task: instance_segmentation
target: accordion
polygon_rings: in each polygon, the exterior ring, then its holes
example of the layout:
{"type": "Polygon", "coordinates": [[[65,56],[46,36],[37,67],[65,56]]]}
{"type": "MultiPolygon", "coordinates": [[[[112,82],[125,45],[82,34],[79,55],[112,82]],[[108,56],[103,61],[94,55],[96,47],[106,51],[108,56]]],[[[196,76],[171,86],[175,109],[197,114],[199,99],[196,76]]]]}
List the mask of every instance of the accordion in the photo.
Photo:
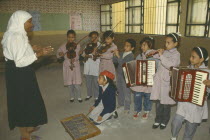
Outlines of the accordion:
{"type": "Polygon", "coordinates": [[[156,71],[156,67],[155,60],[134,60],[123,64],[123,66],[122,66],[125,79],[125,80],[127,87],[130,87],[138,85],[151,86],[153,85],[153,75],[154,75],[156,71]]]}
{"type": "Polygon", "coordinates": [[[174,67],[172,70],[171,83],[171,91],[169,96],[173,99],[179,101],[184,102],[188,102],[201,106],[203,106],[205,98],[206,92],[206,87],[203,83],[203,81],[208,79],[208,77],[209,73],[205,71],[196,69],[182,68],[178,68],[174,67]]]}

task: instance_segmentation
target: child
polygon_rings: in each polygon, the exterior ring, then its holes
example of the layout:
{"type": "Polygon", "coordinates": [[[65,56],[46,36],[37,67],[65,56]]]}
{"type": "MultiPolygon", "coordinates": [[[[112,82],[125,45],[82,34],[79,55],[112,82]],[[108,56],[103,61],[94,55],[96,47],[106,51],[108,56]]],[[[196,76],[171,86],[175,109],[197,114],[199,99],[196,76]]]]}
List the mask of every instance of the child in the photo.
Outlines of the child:
{"type": "Polygon", "coordinates": [[[178,52],[176,47],[178,47],[180,38],[178,34],[174,33],[169,33],[171,34],[166,35],[166,39],[165,50],[164,49],[160,49],[158,50],[158,54],[154,55],[153,58],[156,58],[160,60],[160,61],[157,72],[154,76],[154,83],[152,88],[150,100],[157,100],[156,107],[156,115],[155,122],[153,125],[153,129],[157,129],[160,125],[160,129],[165,129],[170,119],[171,105],[175,104],[176,103],[173,99],[169,97],[170,85],[170,74],[169,76],[170,67],[174,67],[179,66],[180,62],[180,53],[178,52]]]}
{"type": "Polygon", "coordinates": [[[124,110],[125,114],[128,114],[130,109],[131,99],[131,92],[130,88],[127,88],[124,76],[122,65],[127,62],[134,60],[134,55],[132,51],[135,49],[136,45],[136,41],[132,39],[127,39],[125,42],[124,48],[124,52],[119,54],[119,51],[117,50],[114,51],[114,55],[113,62],[117,64],[118,65],[117,70],[117,81],[118,99],[118,105],[119,107],[124,106],[124,110]]]}
{"type": "Polygon", "coordinates": [[[71,96],[70,102],[74,102],[74,98],[76,97],[76,93],[77,95],[78,100],[80,103],[82,102],[81,95],[80,87],[82,82],[81,77],[80,69],[79,56],[80,46],[78,43],[75,50],[76,54],[76,57],[72,60],[74,67],[71,71],[70,66],[71,66],[70,59],[67,57],[66,52],[67,52],[66,47],[67,44],[70,43],[74,42],[76,37],[76,34],[74,30],[69,30],[67,33],[67,43],[62,44],[60,47],[57,52],[57,57],[59,58],[64,56],[64,60],[65,59],[63,63],[63,71],[64,85],[69,87],[70,91],[70,98],[71,96]]]}
{"type": "Polygon", "coordinates": [[[105,70],[109,71],[115,75],[115,68],[112,60],[113,58],[113,51],[116,50],[117,50],[117,46],[113,43],[114,39],[114,35],[113,31],[106,31],[103,35],[103,37],[105,41],[106,45],[111,45],[111,46],[105,53],[101,54],[100,59],[99,72],[101,72],[105,70]]]}
{"type": "MultiPolygon", "coordinates": [[[[188,102],[178,102],[177,111],[173,121],[172,122],[172,140],[176,140],[176,139],[184,121],[186,120],[186,125],[183,139],[186,140],[192,140],[194,135],[196,131],[197,126],[202,122],[202,119],[208,119],[208,112],[207,101],[206,99],[203,106],[199,106],[188,102]]],[[[208,59],[209,59],[207,50],[205,48],[201,47],[196,47],[192,49],[190,60],[191,64],[189,67],[191,68],[202,69],[206,69],[208,65],[208,59]]],[[[203,82],[207,84],[208,84],[208,80],[203,82]]],[[[209,91],[210,90],[208,87],[207,91],[209,91]]]]}
{"type": "MultiPolygon", "coordinates": [[[[152,102],[150,100],[151,91],[152,87],[144,86],[134,86],[136,87],[131,87],[131,90],[134,91],[134,111],[135,111],[133,116],[134,120],[135,118],[136,120],[141,112],[142,108],[142,99],[144,96],[144,104],[143,102],[144,108],[144,114],[142,115],[142,119],[147,119],[149,115],[150,110],[151,112],[152,102]]],[[[151,37],[144,37],[140,42],[142,53],[143,54],[139,54],[136,58],[136,60],[147,60],[147,57],[146,57],[151,51],[155,51],[153,50],[154,46],[154,39],[151,37]]],[[[152,58],[150,58],[148,59],[152,60],[152,58]]]]}
{"type": "Polygon", "coordinates": [[[90,33],[89,36],[91,39],[91,43],[88,44],[87,47],[93,47],[94,49],[94,50],[91,54],[84,56],[87,57],[87,61],[84,64],[84,74],[86,78],[87,94],[86,101],[88,100],[94,95],[95,100],[97,100],[98,96],[98,92],[99,88],[97,81],[99,73],[99,68],[100,60],[99,58],[95,60],[94,61],[93,56],[97,48],[100,44],[98,41],[99,37],[99,33],[95,31],[94,31],[90,33]]]}
{"type": "Polygon", "coordinates": [[[96,124],[100,124],[110,118],[115,110],[116,106],[116,95],[115,97],[116,88],[113,81],[115,77],[111,72],[107,71],[102,71],[104,72],[101,72],[98,79],[98,83],[100,87],[99,88],[99,97],[96,101],[94,105],[91,107],[89,111],[91,112],[89,116],[90,120],[91,120],[96,124]]]}

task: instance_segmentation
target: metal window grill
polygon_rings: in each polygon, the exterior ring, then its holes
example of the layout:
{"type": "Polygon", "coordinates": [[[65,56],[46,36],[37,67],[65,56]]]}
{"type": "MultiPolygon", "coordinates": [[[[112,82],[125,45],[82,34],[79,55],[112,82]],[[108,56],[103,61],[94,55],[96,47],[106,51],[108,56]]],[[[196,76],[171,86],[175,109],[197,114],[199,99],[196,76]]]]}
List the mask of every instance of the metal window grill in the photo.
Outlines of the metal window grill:
{"type": "Polygon", "coordinates": [[[210,0],[188,0],[187,15],[186,21],[186,25],[185,36],[198,37],[210,37],[209,33],[210,21],[210,0]]]}
{"type": "Polygon", "coordinates": [[[102,32],[109,30],[112,28],[112,7],[109,3],[108,5],[101,5],[100,8],[100,22],[101,26],[100,28],[102,32]]]}
{"type": "Polygon", "coordinates": [[[144,19],[144,0],[126,0],[126,22],[125,26],[126,30],[126,33],[143,33],[144,19]]]}

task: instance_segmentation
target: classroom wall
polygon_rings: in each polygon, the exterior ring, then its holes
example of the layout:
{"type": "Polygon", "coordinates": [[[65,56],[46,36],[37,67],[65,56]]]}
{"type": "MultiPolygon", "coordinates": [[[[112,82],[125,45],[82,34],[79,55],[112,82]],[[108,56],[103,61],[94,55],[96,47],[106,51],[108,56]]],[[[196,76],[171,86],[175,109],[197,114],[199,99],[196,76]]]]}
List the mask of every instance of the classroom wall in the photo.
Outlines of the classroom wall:
{"type": "Polygon", "coordinates": [[[69,16],[75,14],[75,13],[80,14],[82,15],[83,28],[82,30],[88,31],[95,30],[99,30],[100,28],[100,5],[104,3],[104,0],[47,0],[0,0],[0,32],[4,32],[6,29],[6,25],[7,27],[8,20],[12,13],[18,10],[35,11],[40,12],[41,23],[43,27],[42,31],[43,30],[65,30],[69,28],[69,23],[70,21],[69,16]],[[54,17],[51,16],[53,15],[54,17]]]}

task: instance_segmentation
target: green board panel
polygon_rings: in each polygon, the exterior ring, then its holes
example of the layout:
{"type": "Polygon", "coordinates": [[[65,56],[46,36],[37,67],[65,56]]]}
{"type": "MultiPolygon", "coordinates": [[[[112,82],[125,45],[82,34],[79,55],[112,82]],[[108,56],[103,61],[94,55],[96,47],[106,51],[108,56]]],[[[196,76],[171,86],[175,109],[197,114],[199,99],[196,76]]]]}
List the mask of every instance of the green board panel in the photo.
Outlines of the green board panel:
{"type": "Polygon", "coordinates": [[[69,21],[69,15],[67,14],[59,14],[49,13],[51,14],[47,13],[41,13],[40,19],[42,31],[57,30],[68,30],[70,26],[69,21]]]}
{"type": "Polygon", "coordinates": [[[6,30],[9,19],[11,17],[12,13],[0,13],[0,32],[5,32],[6,30]]]}

